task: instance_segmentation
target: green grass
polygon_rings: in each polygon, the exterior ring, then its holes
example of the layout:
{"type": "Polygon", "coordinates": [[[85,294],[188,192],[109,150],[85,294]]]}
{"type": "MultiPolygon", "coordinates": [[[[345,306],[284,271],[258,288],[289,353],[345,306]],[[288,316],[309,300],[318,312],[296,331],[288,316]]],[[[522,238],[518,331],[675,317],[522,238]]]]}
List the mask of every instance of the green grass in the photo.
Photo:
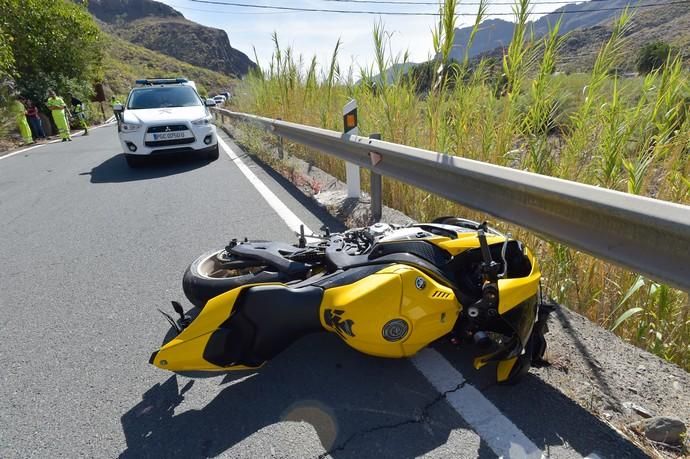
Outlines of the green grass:
{"type": "Polygon", "coordinates": [[[211,94],[227,90],[236,84],[236,80],[224,74],[194,66],[165,55],[131,43],[112,35],[107,35],[103,68],[105,76],[104,81],[115,94],[126,96],[136,79],[152,77],[183,76],[195,81],[199,87],[211,94]]]}
{"type": "MultiPolygon", "coordinates": [[[[447,62],[447,45],[454,39],[453,2],[446,2],[433,37],[437,55],[430,92],[418,95],[412,80],[396,74],[392,81],[372,81],[373,69],[359,69],[362,84],[354,84],[353,71],[342,73],[337,64],[340,42],[335,44],[333,55],[321,76],[316,74],[316,58],[305,59],[290,48],[282,48],[274,34],[275,53],[268,67],[250,75],[240,86],[233,109],[340,131],[342,106],[352,97],[358,100],[360,128],[363,135],[379,131],[385,140],[685,204],[690,204],[690,76],[679,60],[671,56],[664,69],[639,78],[623,79],[615,74],[622,50],[626,47],[626,33],[635,21],[634,11],[623,11],[608,42],[602,45],[590,74],[556,74],[563,38],[558,35],[558,23],[545,38],[533,39],[526,30],[530,1],[518,0],[514,8],[516,24],[515,34],[497,73],[488,61],[471,67],[468,63],[447,62]]],[[[517,227],[509,230],[533,247],[541,261],[545,287],[552,297],[631,342],[690,370],[690,323],[688,295],[556,243],[546,241],[517,227]]],[[[483,215],[401,183],[384,180],[384,203],[420,220],[456,213],[483,220],[483,215]]],[[[406,55],[393,56],[383,24],[376,25],[373,35],[378,73],[384,75],[389,66],[406,63],[406,55]]],[[[343,179],[343,162],[293,144],[290,151],[343,179]]],[[[484,12],[480,6],[478,24],[484,12]]]]}

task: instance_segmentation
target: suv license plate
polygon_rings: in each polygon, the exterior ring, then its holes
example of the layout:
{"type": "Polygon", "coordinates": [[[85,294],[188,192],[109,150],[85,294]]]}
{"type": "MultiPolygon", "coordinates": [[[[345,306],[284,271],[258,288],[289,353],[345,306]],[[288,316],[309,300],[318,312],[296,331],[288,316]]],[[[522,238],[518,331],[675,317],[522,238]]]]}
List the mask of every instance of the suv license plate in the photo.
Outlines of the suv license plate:
{"type": "Polygon", "coordinates": [[[168,140],[179,139],[189,137],[192,135],[187,132],[189,131],[178,131],[176,132],[168,132],[148,134],[148,136],[151,136],[151,140],[157,141],[164,140],[168,140]]]}

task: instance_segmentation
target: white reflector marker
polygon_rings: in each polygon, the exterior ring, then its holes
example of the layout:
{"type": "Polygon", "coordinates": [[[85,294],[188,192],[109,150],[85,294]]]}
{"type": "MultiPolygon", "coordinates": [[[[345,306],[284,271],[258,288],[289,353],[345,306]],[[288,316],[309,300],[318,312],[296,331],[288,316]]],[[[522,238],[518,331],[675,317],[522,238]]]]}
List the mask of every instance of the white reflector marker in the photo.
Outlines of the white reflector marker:
{"type": "MultiPolygon", "coordinates": [[[[352,99],[344,106],[343,115],[344,133],[347,135],[359,135],[357,115],[357,104],[356,100],[352,99]]],[[[347,162],[346,163],[347,198],[360,198],[360,169],[357,165],[347,162]]]]}

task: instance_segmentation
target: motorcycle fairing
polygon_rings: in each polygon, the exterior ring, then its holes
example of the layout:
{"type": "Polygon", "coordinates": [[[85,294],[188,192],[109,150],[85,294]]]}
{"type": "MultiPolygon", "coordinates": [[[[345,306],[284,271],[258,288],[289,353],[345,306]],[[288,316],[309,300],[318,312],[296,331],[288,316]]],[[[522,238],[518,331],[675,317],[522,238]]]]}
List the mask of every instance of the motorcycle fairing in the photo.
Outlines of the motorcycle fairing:
{"type": "Polygon", "coordinates": [[[395,264],[348,285],[332,288],[325,291],[321,309],[322,324],[325,329],[335,332],[352,347],[361,352],[374,356],[399,358],[413,355],[431,342],[449,333],[453,328],[461,308],[452,289],[438,282],[422,271],[410,266],[395,264]],[[386,337],[385,329],[394,325],[405,331],[398,336],[386,337]]]}
{"type": "MultiPolygon", "coordinates": [[[[458,232],[456,239],[444,238],[433,238],[427,239],[431,242],[455,256],[469,249],[479,248],[479,243],[475,232],[458,232]]],[[[487,234],[486,237],[488,245],[503,244],[507,237],[495,234],[487,234]]]]}
{"type": "Polygon", "coordinates": [[[307,287],[300,289],[292,289],[282,284],[258,284],[239,287],[213,298],[187,328],[152,355],[151,361],[155,366],[172,371],[228,371],[259,367],[268,359],[308,332],[321,330],[319,319],[319,308],[323,290],[317,287],[307,287]]]}
{"type": "Polygon", "coordinates": [[[327,289],[314,285],[295,288],[281,284],[264,284],[239,287],[212,299],[186,329],[152,355],[151,363],[160,368],[178,372],[199,371],[227,371],[257,368],[305,334],[326,330],[336,333],[354,348],[370,355],[393,357],[404,357],[412,355],[430,342],[447,334],[452,330],[461,308],[452,290],[415,268],[400,264],[387,266],[372,274],[370,269],[362,269],[359,276],[343,273],[353,282],[327,289]],[[396,330],[399,334],[386,334],[389,329],[396,330]]]}
{"type": "Polygon", "coordinates": [[[525,248],[525,255],[529,261],[531,266],[531,271],[527,276],[523,277],[500,279],[498,281],[498,286],[500,294],[498,312],[503,315],[520,304],[527,299],[536,295],[539,288],[539,282],[541,278],[541,273],[537,262],[531,251],[525,248]]]}

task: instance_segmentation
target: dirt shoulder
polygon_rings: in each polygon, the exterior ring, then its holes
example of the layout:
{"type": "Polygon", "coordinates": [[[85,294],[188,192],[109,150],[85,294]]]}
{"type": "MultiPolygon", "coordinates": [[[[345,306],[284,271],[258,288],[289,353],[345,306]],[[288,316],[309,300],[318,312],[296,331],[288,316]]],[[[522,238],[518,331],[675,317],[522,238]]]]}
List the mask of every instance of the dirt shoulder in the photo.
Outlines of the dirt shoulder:
{"type": "Polygon", "coordinates": [[[647,441],[627,427],[630,423],[654,416],[668,416],[680,418],[686,425],[690,425],[690,374],[677,366],[623,341],[615,335],[565,307],[560,307],[549,321],[548,347],[546,358],[550,366],[531,370],[543,380],[613,427],[632,440],[640,443],[646,451],[666,457],[678,457],[681,453],[647,441]]]}

